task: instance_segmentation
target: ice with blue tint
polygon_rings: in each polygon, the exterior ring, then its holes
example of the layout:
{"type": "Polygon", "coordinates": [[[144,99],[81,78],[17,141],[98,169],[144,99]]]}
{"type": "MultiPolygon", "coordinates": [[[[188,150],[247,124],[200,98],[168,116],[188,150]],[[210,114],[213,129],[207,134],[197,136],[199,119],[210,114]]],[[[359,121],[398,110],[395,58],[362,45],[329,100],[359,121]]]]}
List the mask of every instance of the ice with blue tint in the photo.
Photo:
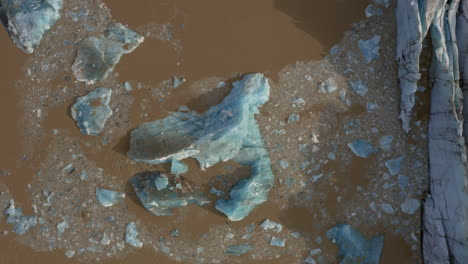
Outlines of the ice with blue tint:
{"type": "Polygon", "coordinates": [[[6,221],[7,224],[11,224],[14,226],[13,231],[15,233],[20,235],[25,233],[27,232],[35,226],[36,226],[37,222],[37,218],[34,214],[34,216],[24,216],[21,208],[16,208],[13,200],[10,201],[10,205],[4,212],[4,214],[8,215],[8,217],[6,221]]]}
{"type": "Polygon", "coordinates": [[[342,260],[338,264],[353,264],[357,263],[364,264],[378,264],[380,259],[381,253],[383,246],[384,237],[380,235],[372,238],[368,240],[357,230],[346,224],[339,224],[327,231],[327,236],[333,243],[338,245],[339,249],[339,256],[342,260]]]}
{"type": "Polygon", "coordinates": [[[272,237],[269,244],[272,246],[280,247],[284,247],[286,242],[286,240],[281,238],[273,237],[272,237]]]}
{"type": "Polygon", "coordinates": [[[245,254],[249,252],[253,249],[252,245],[248,243],[244,243],[246,244],[234,245],[228,246],[224,253],[237,256],[240,256],[245,254]]]}
{"type": "Polygon", "coordinates": [[[318,91],[321,93],[331,93],[337,90],[338,88],[338,86],[335,81],[331,78],[330,78],[319,84],[318,91]]]}
{"type": "Polygon", "coordinates": [[[104,189],[100,188],[96,188],[96,197],[98,201],[101,205],[105,207],[109,207],[121,201],[125,198],[125,194],[120,192],[104,189]]]}
{"type": "Polygon", "coordinates": [[[380,51],[379,53],[380,47],[380,43],[381,37],[380,35],[376,35],[371,38],[367,40],[360,40],[358,41],[358,45],[360,49],[366,63],[369,63],[380,58],[380,51]]]}
{"type": "Polygon", "coordinates": [[[125,237],[125,241],[129,244],[134,247],[140,248],[144,245],[143,244],[137,237],[139,235],[139,231],[138,230],[135,222],[130,222],[132,223],[127,224],[126,228],[125,237]]]}
{"type": "Polygon", "coordinates": [[[120,60],[122,55],[130,53],[135,49],[143,42],[144,38],[137,33],[129,29],[125,26],[119,23],[111,23],[102,35],[97,37],[93,36],[88,37],[79,43],[77,54],[73,65],[72,70],[77,80],[91,84],[104,79],[110,74],[115,66],[120,60]]]}
{"type": "Polygon", "coordinates": [[[155,185],[158,191],[160,191],[168,187],[169,183],[168,177],[166,175],[160,174],[155,180],[155,185]]]}
{"type": "Polygon", "coordinates": [[[386,151],[390,151],[392,149],[392,145],[394,137],[389,135],[385,136],[382,136],[379,140],[379,145],[382,150],[386,151]]]}
{"type": "Polygon", "coordinates": [[[63,0],[2,0],[0,3],[0,19],[3,20],[11,38],[16,45],[27,53],[33,53],[35,49],[39,46],[44,34],[52,28],[52,27],[60,17],[60,11],[63,5],[63,0]]]}
{"type": "Polygon", "coordinates": [[[359,138],[352,142],[347,144],[348,146],[356,156],[363,158],[367,158],[373,154],[377,154],[378,150],[372,146],[369,142],[363,139],[359,138]]]}
{"type": "Polygon", "coordinates": [[[81,133],[88,135],[98,136],[104,129],[107,120],[113,113],[112,109],[109,106],[112,90],[108,88],[98,88],[93,91],[82,97],[78,97],[75,103],[71,108],[71,112],[72,118],[76,121],[81,133]]]}
{"type": "Polygon", "coordinates": [[[178,176],[184,174],[188,172],[188,166],[184,163],[178,160],[174,159],[173,161],[172,159],[171,170],[171,174],[178,176]]]}
{"type": "Polygon", "coordinates": [[[365,96],[368,91],[368,87],[367,86],[364,82],[360,81],[350,81],[349,84],[350,86],[353,90],[355,92],[359,95],[361,96],[365,96]]]}
{"type": "Polygon", "coordinates": [[[366,17],[368,18],[376,15],[377,16],[382,16],[383,14],[383,13],[382,9],[376,7],[371,4],[370,5],[369,4],[365,10],[366,17]]]}
{"type": "Polygon", "coordinates": [[[412,215],[413,214],[419,209],[421,205],[419,201],[413,198],[408,198],[407,196],[401,205],[401,209],[403,213],[412,215]]]}
{"type": "Polygon", "coordinates": [[[189,204],[197,204],[201,206],[210,202],[204,193],[200,192],[186,192],[173,186],[168,186],[164,189],[158,190],[156,183],[157,179],[161,177],[161,173],[155,172],[156,173],[140,174],[136,175],[129,180],[142,205],[151,213],[158,216],[163,216],[172,215],[172,208],[186,206],[189,204]]]}
{"type": "Polygon", "coordinates": [[[218,105],[212,107],[202,115],[192,111],[188,111],[171,113],[169,117],[152,122],[142,124],[139,128],[131,132],[130,148],[128,155],[132,160],[153,164],[170,162],[191,157],[196,159],[203,170],[220,162],[232,160],[242,165],[251,166],[251,176],[238,182],[230,191],[230,199],[217,201],[216,208],[228,216],[231,221],[237,221],[242,219],[246,216],[258,205],[267,200],[269,191],[274,183],[274,178],[271,168],[270,160],[255,117],[259,112],[259,107],[268,101],[270,90],[268,79],[261,74],[256,73],[246,75],[242,80],[234,82],[230,94],[218,105]]]}
{"type": "Polygon", "coordinates": [[[385,162],[385,165],[389,171],[392,176],[396,175],[400,172],[405,156],[401,156],[401,157],[396,158],[385,162]]]}
{"type": "Polygon", "coordinates": [[[282,231],[283,230],[283,226],[280,224],[275,222],[268,219],[265,219],[260,226],[265,230],[267,231],[269,230],[273,230],[278,233],[282,231]]]}

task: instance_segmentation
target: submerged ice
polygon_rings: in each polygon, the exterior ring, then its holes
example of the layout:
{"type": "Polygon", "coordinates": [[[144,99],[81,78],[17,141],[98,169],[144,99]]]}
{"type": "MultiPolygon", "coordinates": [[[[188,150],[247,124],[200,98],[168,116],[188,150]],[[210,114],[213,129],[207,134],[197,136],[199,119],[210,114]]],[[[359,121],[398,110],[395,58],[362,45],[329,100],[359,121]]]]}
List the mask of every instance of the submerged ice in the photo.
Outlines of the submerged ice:
{"type": "Polygon", "coordinates": [[[113,69],[115,65],[119,62],[122,55],[130,53],[135,49],[143,42],[144,38],[138,34],[119,23],[111,23],[102,36],[96,37],[89,37],[83,40],[79,45],[76,58],[72,68],[74,74],[77,80],[91,84],[106,78],[113,69]]]}
{"type": "Polygon", "coordinates": [[[63,0],[2,0],[0,3],[0,18],[4,23],[8,31],[11,38],[16,45],[27,53],[33,53],[35,49],[39,46],[44,34],[51,29],[51,28],[60,17],[60,11],[63,5],[63,0]]]}
{"type": "Polygon", "coordinates": [[[230,199],[217,201],[216,208],[228,216],[229,220],[236,221],[241,220],[246,216],[258,205],[266,201],[274,180],[268,153],[265,148],[259,127],[254,117],[259,111],[259,107],[268,101],[270,87],[267,79],[260,73],[246,75],[242,80],[233,83],[232,92],[218,105],[214,106],[202,115],[193,111],[177,112],[173,113],[167,118],[143,124],[131,133],[130,148],[128,156],[136,161],[154,164],[170,162],[191,157],[196,159],[203,170],[220,162],[232,160],[243,165],[251,167],[251,176],[237,183],[230,191],[230,199]]]}
{"type": "Polygon", "coordinates": [[[78,126],[83,134],[97,136],[103,131],[105,124],[107,120],[113,113],[112,109],[108,106],[111,98],[112,90],[108,88],[98,88],[84,96],[78,98],[75,103],[71,108],[71,112],[72,118],[76,121],[78,126]]]}

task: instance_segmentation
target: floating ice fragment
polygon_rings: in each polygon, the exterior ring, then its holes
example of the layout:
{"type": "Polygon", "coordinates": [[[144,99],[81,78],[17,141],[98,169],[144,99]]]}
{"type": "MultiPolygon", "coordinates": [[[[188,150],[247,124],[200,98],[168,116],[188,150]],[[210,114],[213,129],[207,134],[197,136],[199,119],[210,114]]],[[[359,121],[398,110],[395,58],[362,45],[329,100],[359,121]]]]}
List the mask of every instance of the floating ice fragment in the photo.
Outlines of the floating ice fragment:
{"type": "Polygon", "coordinates": [[[347,144],[350,149],[351,149],[353,153],[359,157],[364,158],[368,158],[369,156],[378,152],[378,150],[373,147],[370,143],[363,139],[357,139],[353,142],[347,144]]]}
{"type": "Polygon", "coordinates": [[[31,54],[39,46],[44,34],[52,28],[52,27],[60,17],[60,11],[63,5],[63,0],[4,0],[0,2],[0,17],[8,31],[11,38],[16,45],[27,53],[31,54]]]}
{"type": "Polygon", "coordinates": [[[7,224],[11,224],[14,225],[13,232],[20,235],[25,233],[27,232],[37,224],[37,217],[35,216],[24,216],[21,208],[16,208],[13,200],[10,201],[10,207],[5,210],[4,214],[8,215],[8,217],[6,221],[7,224]]]}
{"type": "Polygon", "coordinates": [[[360,232],[349,225],[340,224],[330,229],[327,233],[327,237],[332,240],[333,243],[339,245],[339,256],[341,260],[339,264],[357,263],[366,264],[378,264],[380,259],[384,237],[380,235],[376,236],[369,240],[366,239],[360,232]]]}
{"type": "Polygon", "coordinates": [[[103,130],[107,120],[113,113],[112,109],[108,106],[111,98],[112,90],[108,88],[98,88],[84,96],[78,98],[75,103],[71,108],[71,114],[74,120],[76,121],[81,133],[88,135],[98,136],[103,130]]]}
{"type": "Polygon", "coordinates": [[[291,123],[299,122],[300,118],[301,117],[297,114],[294,113],[292,114],[288,117],[288,121],[286,122],[291,123]]]}
{"type": "Polygon", "coordinates": [[[69,226],[69,224],[65,221],[62,222],[57,224],[57,233],[59,237],[69,226]]]}
{"type": "Polygon", "coordinates": [[[358,131],[360,127],[361,123],[360,120],[356,119],[352,119],[343,126],[343,130],[346,135],[350,135],[358,131]]]}
{"type": "Polygon", "coordinates": [[[372,39],[364,40],[360,40],[358,41],[358,45],[360,49],[366,63],[369,63],[380,58],[379,50],[380,48],[379,46],[381,38],[380,35],[376,35],[371,38],[372,39]]]}
{"type": "Polygon", "coordinates": [[[145,175],[138,174],[131,178],[130,182],[138,197],[143,206],[151,213],[158,216],[168,215],[172,215],[172,208],[185,206],[189,204],[197,204],[201,206],[209,202],[208,198],[203,193],[199,192],[189,193],[173,187],[173,186],[158,190],[155,183],[161,173],[157,172],[145,175]]]}
{"type": "Polygon", "coordinates": [[[374,3],[379,5],[384,6],[387,8],[389,7],[390,3],[389,1],[391,0],[374,0],[374,3]]]}
{"type": "Polygon", "coordinates": [[[175,230],[171,230],[170,233],[171,237],[178,237],[179,235],[180,234],[178,229],[173,229],[175,230]]]}
{"type": "Polygon", "coordinates": [[[389,172],[392,176],[396,175],[400,172],[405,156],[402,156],[395,159],[389,160],[385,162],[385,166],[388,168],[389,172]]]}
{"type": "Polygon", "coordinates": [[[391,151],[392,148],[393,136],[388,135],[386,136],[382,136],[379,141],[380,148],[385,151],[391,151]]]}
{"type": "Polygon", "coordinates": [[[279,163],[281,168],[283,169],[287,169],[289,166],[289,165],[288,161],[284,160],[280,160],[279,163]]]}
{"type": "Polygon", "coordinates": [[[278,233],[282,231],[283,227],[281,224],[275,222],[268,219],[265,219],[260,226],[261,227],[265,230],[267,231],[269,230],[273,230],[278,233]]]}
{"type": "Polygon", "coordinates": [[[401,209],[403,213],[409,214],[411,215],[415,213],[420,207],[420,202],[417,200],[413,198],[410,198],[406,197],[404,201],[401,205],[401,209]]]}
{"type": "Polygon", "coordinates": [[[310,256],[314,256],[321,253],[323,251],[320,249],[314,249],[310,250],[309,254],[310,256]]]}
{"type": "Polygon", "coordinates": [[[246,244],[234,245],[228,246],[224,253],[237,256],[240,256],[249,252],[253,249],[252,245],[248,243],[244,243],[246,244]]]}
{"type": "Polygon", "coordinates": [[[137,237],[139,233],[139,232],[135,223],[136,222],[132,222],[128,224],[127,224],[126,228],[125,237],[125,241],[129,244],[134,247],[140,248],[144,245],[143,244],[137,237]]]}
{"type": "Polygon", "coordinates": [[[226,83],[224,81],[220,81],[219,83],[218,81],[218,85],[217,83],[216,88],[221,88],[226,86],[226,83]]]}
{"type": "Polygon", "coordinates": [[[321,83],[319,85],[318,91],[321,93],[331,93],[337,90],[338,88],[338,87],[335,81],[331,78],[328,79],[321,83]]]}
{"type": "Polygon", "coordinates": [[[174,75],[173,78],[173,87],[174,89],[177,88],[185,82],[187,80],[184,78],[178,78],[178,77],[174,75]]]}
{"type": "Polygon", "coordinates": [[[272,246],[280,247],[284,247],[285,245],[286,240],[281,238],[278,238],[273,236],[271,239],[269,244],[272,246]]]}
{"type": "Polygon", "coordinates": [[[171,169],[171,174],[178,176],[184,174],[188,172],[188,166],[184,163],[180,161],[176,160],[172,160],[171,169]]]}
{"type": "Polygon", "coordinates": [[[291,100],[291,101],[293,105],[294,108],[299,107],[303,107],[305,104],[305,102],[303,98],[299,97],[296,97],[291,100]]]}
{"type": "Polygon", "coordinates": [[[101,205],[105,207],[109,207],[124,199],[126,194],[118,192],[100,188],[96,188],[96,197],[98,201],[101,205]]]}
{"type": "Polygon", "coordinates": [[[128,92],[132,91],[132,86],[130,82],[126,81],[125,83],[124,81],[124,89],[128,92]]]}
{"type": "Polygon", "coordinates": [[[217,189],[213,187],[211,187],[210,192],[210,193],[219,197],[223,196],[224,195],[224,191],[223,193],[222,191],[217,189]]]}
{"type": "Polygon", "coordinates": [[[379,107],[379,105],[375,103],[371,102],[367,102],[367,112],[372,112],[378,109],[379,107]]]}
{"type": "Polygon", "coordinates": [[[393,206],[387,203],[382,203],[381,206],[382,209],[385,213],[390,214],[394,214],[395,212],[394,208],[392,207],[393,206]]]}
{"type": "Polygon", "coordinates": [[[335,56],[340,50],[340,48],[338,44],[336,45],[334,45],[330,50],[330,55],[335,56]]]}
{"type": "Polygon", "coordinates": [[[84,181],[88,179],[89,177],[86,171],[83,170],[79,177],[80,177],[80,179],[84,181]]]}
{"type": "Polygon", "coordinates": [[[104,34],[98,37],[89,37],[83,40],[79,45],[77,55],[74,63],[72,67],[73,72],[77,80],[91,84],[106,78],[123,55],[131,52],[139,46],[139,44],[143,42],[144,38],[120,23],[111,23],[107,28],[104,34]]]}
{"type": "Polygon", "coordinates": [[[166,175],[160,174],[160,175],[156,177],[155,184],[156,187],[158,191],[160,191],[164,189],[168,186],[169,182],[168,177],[166,175]]]}
{"type": "Polygon", "coordinates": [[[112,242],[111,241],[109,237],[106,233],[103,233],[103,235],[100,242],[103,245],[108,245],[112,242]]]}
{"type": "Polygon", "coordinates": [[[317,263],[313,257],[309,256],[304,260],[304,263],[309,264],[315,264],[317,263]]]}
{"type": "Polygon", "coordinates": [[[333,152],[329,152],[327,156],[329,160],[336,160],[336,154],[333,152]]]}
{"type": "Polygon", "coordinates": [[[400,188],[404,188],[408,185],[409,181],[409,180],[408,176],[404,175],[398,175],[398,181],[400,188]]]}
{"type": "Polygon", "coordinates": [[[72,258],[75,254],[75,251],[71,250],[67,250],[65,253],[65,254],[68,258],[72,258]]]}
{"type": "Polygon", "coordinates": [[[383,15],[383,11],[379,8],[375,7],[371,4],[369,4],[365,10],[365,13],[367,18],[371,17],[375,15],[379,16],[383,15]]]}
{"type": "Polygon", "coordinates": [[[177,112],[164,119],[143,124],[131,133],[130,149],[128,156],[136,161],[152,164],[164,163],[191,157],[196,159],[203,170],[221,161],[233,160],[238,163],[251,167],[251,177],[240,181],[230,191],[230,200],[217,200],[216,208],[228,216],[231,221],[237,221],[242,219],[246,216],[258,205],[266,201],[270,189],[273,185],[274,181],[269,158],[258,125],[253,116],[259,112],[258,108],[268,100],[270,87],[267,79],[261,74],[247,74],[241,81],[234,82],[230,94],[218,105],[214,106],[202,115],[195,112],[177,112]]]}
{"type": "Polygon", "coordinates": [[[62,171],[68,174],[70,174],[74,172],[75,170],[75,169],[72,163],[69,164],[62,169],[62,171]]]}
{"type": "Polygon", "coordinates": [[[359,95],[361,96],[365,96],[368,91],[368,87],[367,86],[364,82],[360,81],[349,81],[349,84],[352,89],[359,95]]]}
{"type": "Polygon", "coordinates": [[[292,235],[291,236],[295,238],[298,238],[302,235],[298,232],[294,232],[290,234],[292,235]]]}

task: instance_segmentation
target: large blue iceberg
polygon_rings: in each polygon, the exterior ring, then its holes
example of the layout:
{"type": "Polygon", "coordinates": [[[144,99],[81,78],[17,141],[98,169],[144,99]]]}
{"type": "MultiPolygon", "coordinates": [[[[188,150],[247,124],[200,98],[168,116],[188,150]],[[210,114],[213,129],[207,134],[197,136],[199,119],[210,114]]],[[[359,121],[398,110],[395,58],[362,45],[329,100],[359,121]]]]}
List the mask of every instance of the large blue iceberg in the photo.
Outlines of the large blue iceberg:
{"type": "Polygon", "coordinates": [[[16,45],[27,53],[33,53],[34,49],[38,47],[45,33],[51,29],[51,28],[60,17],[60,11],[63,5],[63,0],[2,0],[0,3],[0,19],[2,19],[8,31],[11,38],[16,45]]]}
{"type": "Polygon", "coordinates": [[[366,264],[379,264],[381,253],[383,246],[384,237],[380,235],[367,240],[360,232],[349,225],[343,224],[339,224],[330,229],[327,233],[327,237],[332,240],[333,243],[339,245],[339,256],[342,260],[338,264],[353,264],[357,263],[366,264]]]}
{"type": "Polygon", "coordinates": [[[74,74],[77,80],[91,84],[106,78],[113,69],[115,65],[119,62],[122,55],[130,53],[139,46],[139,44],[143,42],[144,38],[138,34],[119,23],[111,23],[102,36],[96,37],[89,37],[83,40],[79,45],[76,58],[72,68],[74,74]]]}
{"type": "Polygon", "coordinates": [[[109,88],[98,88],[84,96],[78,98],[75,104],[71,108],[71,114],[73,119],[76,120],[78,126],[80,130],[83,134],[97,136],[102,132],[105,126],[106,121],[113,113],[112,109],[108,106],[111,98],[112,90],[109,88]]]}
{"type": "Polygon", "coordinates": [[[203,170],[220,162],[232,160],[243,165],[251,167],[251,177],[240,181],[230,190],[230,200],[218,200],[216,204],[217,209],[227,215],[231,221],[237,221],[242,219],[246,216],[258,205],[267,200],[269,191],[274,182],[269,156],[264,144],[259,127],[254,117],[259,111],[259,107],[268,101],[270,88],[268,80],[261,73],[247,74],[242,80],[233,83],[232,92],[218,105],[214,106],[203,114],[190,111],[172,113],[169,117],[156,121],[143,124],[131,133],[130,148],[128,155],[132,160],[153,164],[170,162],[191,157],[196,159],[203,170]]]}

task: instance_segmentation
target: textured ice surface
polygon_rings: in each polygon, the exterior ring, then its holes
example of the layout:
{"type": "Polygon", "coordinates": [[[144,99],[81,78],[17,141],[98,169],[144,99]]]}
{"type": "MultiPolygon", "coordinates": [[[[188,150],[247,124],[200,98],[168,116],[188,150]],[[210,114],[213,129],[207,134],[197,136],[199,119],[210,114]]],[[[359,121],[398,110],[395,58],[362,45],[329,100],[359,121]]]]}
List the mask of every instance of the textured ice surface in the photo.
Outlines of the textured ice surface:
{"type": "Polygon", "coordinates": [[[331,93],[337,90],[338,88],[338,87],[335,81],[331,78],[330,78],[319,84],[318,91],[321,93],[331,93]]]}
{"type": "Polygon", "coordinates": [[[348,143],[348,147],[352,150],[353,153],[359,157],[363,158],[367,158],[373,154],[377,153],[379,151],[373,147],[370,143],[363,139],[356,139],[353,143],[348,143]]]}
{"type": "Polygon", "coordinates": [[[234,245],[228,246],[224,253],[237,256],[240,256],[249,252],[253,249],[252,245],[248,243],[244,243],[246,244],[234,245]]]}
{"type": "Polygon", "coordinates": [[[184,174],[188,172],[188,166],[184,163],[178,160],[174,160],[176,159],[172,160],[171,169],[171,174],[178,176],[184,174]]]}
{"type": "Polygon", "coordinates": [[[401,205],[401,209],[403,213],[409,214],[411,215],[415,213],[420,207],[420,202],[417,200],[413,198],[409,198],[407,197],[401,205]]]}
{"type": "Polygon", "coordinates": [[[35,216],[24,216],[21,208],[16,208],[13,200],[11,201],[10,202],[10,206],[5,210],[4,214],[8,215],[8,217],[6,221],[6,223],[14,225],[13,232],[20,235],[25,233],[27,232],[37,224],[37,217],[35,216]]]}
{"type": "Polygon", "coordinates": [[[130,222],[132,223],[127,224],[126,228],[125,237],[125,241],[129,244],[134,247],[140,248],[144,245],[143,244],[137,237],[139,233],[139,232],[135,223],[134,222],[130,222]]]}
{"type": "Polygon", "coordinates": [[[260,226],[265,230],[267,231],[269,230],[273,230],[278,233],[282,231],[283,227],[281,224],[275,222],[268,219],[265,219],[260,226]]]}
{"type": "Polygon", "coordinates": [[[113,113],[112,109],[108,106],[111,98],[112,90],[108,88],[98,88],[84,96],[78,98],[75,103],[71,108],[71,112],[72,118],[76,121],[81,133],[88,135],[98,136],[103,130],[105,126],[106,121],[113,113]]]}
{"type": "Polygon", "coordinates": [[[202,192],[188,193],[178,189],[173,186],[169,186],[159,191],[156,186],[156,181],[161,174],[158,172],[144,175],[140,174],[136,175],[129,180],[139,199],[142,204],[148,211],[157,216],[172,215],[172,208],[185,206],[189,204],[194,204],[203,205],[209,203],[208,199],[202,192]]]}
{"type": "Polygon", "coordinates": [[[125,198],[125,194],[123,193],[118,192],[110,190],[100,188],[96,188],[96,197],[98,201],[101,205],[105,207],[109,207],[117,203],[125,198]]]}
{"type": "Polygon", "coordinates": [[[222,161],[232,160],[243,165],[251,167],[251,177],[237,183],[230,191],[230,200],[217,200],[216,208],[227,215],[230,220],[234,221],[241,220],[257,206],[267,200],[268,193],[274,182],[274,177],[271,169],[270,160],[263,141],[258,125],[253,116],[259,112],[258,108],[268,101],[270,87],[267,79],[260,73],[246,75],[242,80],[233,83],[233,87],[229,95],[218,105],[214,106],[202,115],[195,112],[177,112],[164,119],[143,124],[131,133],[130,149],[128,155],[132,160],[153,164],[169,162],[190,157],[195,158],[199,163],[200,167],[204,169],[222,161]]]}
{"type": "Polygon", "coordinates": [[[396,175],[400,172],[405,156],[403,156],[395,159],[389,160],[385,162],[385,165],[388,169],[391,175],[396,175]]]}
{"type": "Polygon", "coordinates": [[[130,53],[139,46],[139,44],[143,42],[144,38],[120,23],[111,23],[106,30],[101,36],[97,37],[92,36],[85,39],[79,44],[76,58],[72,68],[74,74],[77,80],[91,84],[106,78],[113,69],[115,65],[119,62],[122,55],[130,53]]]}
{"type": "Polygon", "coordinates": [[[339,256],[341,259],[340,264],[352,264],[356,263],[367,264],[378,264],[383,246],[384,236],[376,236],[369,240],[366,239],[360,232],[349,225],[340,224],[330,229],[327,233],[327,237],[332,240],[333,243],[339,245],[339,256]]]}
{"type": "Polygon", "coordinates": [[[2,0],[0,3],[0,19],[4,20],[5,26],[8,30],[10,36],[16,45],[28,53],[33,53],[35,49],[39,46],[44,34],[51,29],[51,28],[60,17],[60,11],[63,4],[63,0],[2,0]]]}
{"type": "Polygon", "coordinates": [[[364,82],[360,81],[350,81],[349,84],[350,86],[353,90],[355,92],[359,95],[361,96],[365,96],[368,91],[368,87],[367,86],[364,82]]]}
{"type": "Polygon", "coordinates": [[[380,35],[376,35],[371,38],[372,39],[364,40],[360,40],[358,41],[358,45],[360,49],[366,63],[369,63],[380,58],[380,51],[379,53],[380,47],[380,41],[381,37],[380,35]]]}

